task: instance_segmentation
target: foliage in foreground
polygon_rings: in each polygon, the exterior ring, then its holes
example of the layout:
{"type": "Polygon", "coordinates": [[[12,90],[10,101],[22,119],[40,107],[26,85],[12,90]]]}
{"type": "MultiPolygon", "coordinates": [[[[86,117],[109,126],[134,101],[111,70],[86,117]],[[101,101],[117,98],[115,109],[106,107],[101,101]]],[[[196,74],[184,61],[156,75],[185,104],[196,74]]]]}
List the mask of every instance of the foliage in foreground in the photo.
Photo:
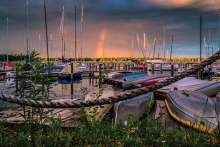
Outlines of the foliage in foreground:
{"type": "Polygon", "coordinates": [[[184,131],[181,131],[177,129],[174,129],[170,131],[165,131],[161,126],[160,122],[151,118],[150,116],[146,117],[141,120],[135,120],[130,123],[126,126],[122,124],[118,124],[113,129],[111,121],[109,117],[105,117],[101,122],[99,121],[94,122],[92,125],[86,121],[78,122],[79,125],[75,127],[65,128],[61,127],[61,121],[58,119],[51,119],[51,125],[47,126],[39,124],[9,124],[3,121],[0,122],[0,146],[14,147],[19,146],[30,146],[51,147],[60,146],[64,147],[73,146],[88,146],[92,147],[103,146],[125,146],[123,147],[132,146],[198,146],[219,146],[220,143],[216,136],[211,135],[196,131],[189,128],[184,131]]]}

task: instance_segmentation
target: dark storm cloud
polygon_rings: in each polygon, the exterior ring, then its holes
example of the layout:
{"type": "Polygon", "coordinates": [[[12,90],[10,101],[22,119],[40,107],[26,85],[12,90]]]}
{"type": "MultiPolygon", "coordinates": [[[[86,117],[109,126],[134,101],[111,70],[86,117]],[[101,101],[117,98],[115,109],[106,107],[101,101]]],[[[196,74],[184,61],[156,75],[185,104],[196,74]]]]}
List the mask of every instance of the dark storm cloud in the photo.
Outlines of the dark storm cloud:
{"type": "MultiPolygon", "coordinates": [[[[73,38],[75,13],[75,6],[76,4],[77,24],[77,36],[80,36],[80,19],[82,4],[84,4],[84,28],[87,45],[91,48],[96,48],[100,33],[104,28],[106,31],[106,43],[110,43],[105,45],[106,48],[119,48],[123,50],[131,47],[131,35],[138,35],[141,37],[145,32],[150,45],[156,37],[163,33],[165,27],[166,33],[166,46],[170,48],[172,35],[174,35],[175,47],[179,52],[190,49],[195,50],[195,55],[198,51],[199,45],[199,31],[200,15],[203,15],[203,37],[208,38],[208,32],[210,31],[216,47],[218,46],[218,12],[219,2],[213,0],[207,1],[203,0],[197,1],[199,0],[81,0],[45,0],[49,33],[56,39],[59,35],[59,30],[62,10],[62,6],[64,3],[69,25],[71,29],[70,34],[71,42],[74,42],[73,38]]],[[[11,1],[7,0],[1,0],[0,11],[0,37],[5,34],[6,28],[6,20],[8,16],[10,19],[9,30],[14,33],[14,39],[17,40],[15,44],[21,44],[23,35],[27,24],[27,11],[26,0],[15,0],[11,1]]],[[[41,34],[43,39],[45,38],[44,5],[44,0],[29,0],[29,23],[31,32],[35,41],[35,49],[38,45],[38,35],[41,34]]],[[[137,40],[135,40],[135,47],[137,44],[137,40]]],[[[139,50],[136,46],[135,50],[139,50]]]]}

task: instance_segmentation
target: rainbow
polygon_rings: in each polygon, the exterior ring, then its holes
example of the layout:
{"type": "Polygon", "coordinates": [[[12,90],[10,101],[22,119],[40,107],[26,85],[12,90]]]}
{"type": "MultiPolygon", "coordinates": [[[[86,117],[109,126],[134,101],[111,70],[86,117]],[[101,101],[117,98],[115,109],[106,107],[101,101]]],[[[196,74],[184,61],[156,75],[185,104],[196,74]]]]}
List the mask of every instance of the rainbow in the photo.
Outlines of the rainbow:
{"type": "Polygon", "coordinates": [[[105,33],[105,29],[103,29],[100,34],[99,36],[99,40],[98,45],[96,51],[96,56],[97,58],[101,58],[103,55],[103,44],[105,33]]]}

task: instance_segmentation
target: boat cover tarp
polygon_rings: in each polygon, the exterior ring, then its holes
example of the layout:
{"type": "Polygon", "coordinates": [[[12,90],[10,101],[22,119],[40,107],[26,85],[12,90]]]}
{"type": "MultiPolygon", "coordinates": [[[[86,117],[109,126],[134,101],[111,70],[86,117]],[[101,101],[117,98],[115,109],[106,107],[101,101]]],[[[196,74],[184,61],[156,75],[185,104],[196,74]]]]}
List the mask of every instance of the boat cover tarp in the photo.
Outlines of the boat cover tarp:
{"type": "Polygon", "coordinates": [[[180,90],[175,90],[168,93],[168,96],[166,100],[169,108],[171,109],[172,113],[178,116],[183,123],[184,120],[191,121],[193,125],[193,123],[203,124],[205,126],[213,128],[216,128],[218,124],[218,115],[216,109],[220,108],[216,108],[216,104],[215,100],[199,92],[191,91],[187,91],[188,94],[184,93],[184,91],[180,90]]]}

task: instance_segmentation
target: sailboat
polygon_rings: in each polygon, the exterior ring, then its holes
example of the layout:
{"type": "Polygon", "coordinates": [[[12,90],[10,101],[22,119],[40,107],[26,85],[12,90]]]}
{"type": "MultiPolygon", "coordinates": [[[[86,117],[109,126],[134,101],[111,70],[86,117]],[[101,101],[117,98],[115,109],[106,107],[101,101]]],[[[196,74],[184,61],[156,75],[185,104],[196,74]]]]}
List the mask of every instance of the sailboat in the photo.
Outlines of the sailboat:
{"type": "MultiPolygon", "coordinates": [[[[78,78],[82,76],[82,72],[79,68],[76,62],[72,63],[71,62],[70,60],[66,60],[64,54],[65,56],[65,44],[64,29],[65,23],[64,25],[65,17],[65,6],[63,5],[62,15],[61,20],[61,24],[60,28],[61,34],[61,39],[62,43],[61,41],[62,57],[62,64],[60,65],[54,66],[53,73],[57,73],[60,80],[61,79],[65,79],[78,78]]],[[[76,29],[76,27],[74,28],[76,29]]],[[[75,31],[76,34],[76,30],[75,31]]]]}

